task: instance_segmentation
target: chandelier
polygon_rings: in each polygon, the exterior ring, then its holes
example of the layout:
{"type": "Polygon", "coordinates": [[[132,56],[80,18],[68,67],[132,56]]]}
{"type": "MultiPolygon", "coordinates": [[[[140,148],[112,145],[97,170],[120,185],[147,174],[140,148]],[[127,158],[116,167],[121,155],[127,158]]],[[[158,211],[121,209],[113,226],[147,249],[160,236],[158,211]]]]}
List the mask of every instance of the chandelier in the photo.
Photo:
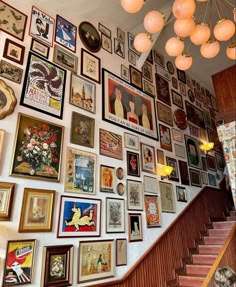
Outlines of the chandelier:
{"type": "MultiPolygon", "coordinates": [[[[172,7],[173,18],[166,23],[165,15],[159,11],[149,11],[144,18],[144,27],[146,31],[135,36],[134,42],[134,46],[137,51],[141,53],[144,53],[150,50],[153,44],[152,35],[161,31],[165,25],[174,19],[174,31],[176,35],[168,40],[165,45],[165,49],[168,55],[175,58],[175,64],[178,69],[183,70],[189,69],[192,65],[193,60],[190,51],[189,51],[191,44],[199,46],[201,55],[206,58],[212,58],[218,55],[221,41],[229,41],[226,51],[227,57],[235,61],[236,57],[236,40],[232,38],[236,36],[235,35],[236,9],[232,3],[228,0],[174,0],[172,7]],[[234,22],[232,20],[225,18],[221,11],[222,5],[223,5],[231,11],[234,22]],[[217,12],[218,20],[213,26],[213,12],[214,8],[217,12]],[[188,47],[185,47],[186,40],[189,36],[189,43],[188,47]],[[204,12],[199,12],[201,8],[204,12]]],[[[145,2],[145,0],[121,0],[121,4],[125,11],[129,13],[135,13],[139,11],[145,2]]]]}

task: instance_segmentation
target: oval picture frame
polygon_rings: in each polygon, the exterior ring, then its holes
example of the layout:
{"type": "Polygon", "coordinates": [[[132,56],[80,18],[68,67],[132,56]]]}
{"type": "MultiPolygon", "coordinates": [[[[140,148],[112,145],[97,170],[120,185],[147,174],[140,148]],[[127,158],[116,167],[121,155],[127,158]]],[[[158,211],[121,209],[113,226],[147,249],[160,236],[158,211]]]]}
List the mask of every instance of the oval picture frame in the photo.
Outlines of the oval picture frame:
{"type": "Polygon", "coordinates": [[[123,194],[124,196],[124,184],[120,182],[121,183],[118,183],[117,187],[117,191],[118,195],[122,196],[123,194]]]}
{"type": "Polygon", "coordinates": [[[82,42],[86,48],[90,51],[94,53],[98,52],[101,48],[101,38],[98,31],[97,30],[90,22],[84,21],[80,23],[78,30],[79,35],[82,42]]]}
{"type": "Polygon", "coordinates": [[[116,170],[116,175],[119,180],[122,180],[124,177],[124,171],[122,167],[118,167],[116,170]]]}
{"type": "Polygon", "coordinates": [[[14,93],[13,89],[6,84],[3,80],[0,80],[0,120],[13,113],[17,101],[14,93]]]}

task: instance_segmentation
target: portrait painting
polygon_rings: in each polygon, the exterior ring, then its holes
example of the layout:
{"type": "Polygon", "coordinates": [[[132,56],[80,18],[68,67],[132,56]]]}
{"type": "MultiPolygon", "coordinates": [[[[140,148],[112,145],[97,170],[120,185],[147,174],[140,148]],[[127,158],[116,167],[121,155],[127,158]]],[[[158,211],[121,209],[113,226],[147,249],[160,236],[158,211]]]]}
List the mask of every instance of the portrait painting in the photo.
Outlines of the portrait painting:
{"type": "Polygon", "coordinates": [[[157,74],[155,74],[156,84],[157,94],[157,98],[164,103],[170,106],[171,106],[171,102],[169,88],[169,82],[157,74]]]}
{"type": "Polygon", "coordinates": [[[185,135],[185,142],[187,154],[188,162],[189,166],[196,168],[201,169],[201,160],[199,148],[199,142],[193,138],[187,135],[185,135]]]}
{"type": "Polygon", "coordinates": [[[99,130],[99,134],[100,144],[99,142],[100,150],[100,154],[104,156],[111,157],[120,160],[124,159],[123,158],[123,153],[122,136],[117,134],[100,128],[99,130]]]}
{"type": "Polygon", "coordinates": [[[149,173],[156,174],[156,163],[155,154],[155,150],[154,146],[151,146],[144,143],[140,143],[141,157],[142,171],[148,172],[149,173]]]}
{"type": "Polygon", "coordinates": [[[110,192],[114,193],[115,185],[115,168],[113,167],[102,165],[100,167],[100,191],[103,192],[110,192]]]}
{"type": "Polygon", "coordinates": [[[140,167],[139,158],[139,154],[129,151],[127,151],[127,174],[133,176],[139,177],[140,175],[140,167]]]}
{"type": "Polygon", "coordinates": [[[125,231],[125,203],[124,199],[114,198],[107,197],[106,200],[106,233],[124,233],[125,231]]]}
{"type": "Polygon", "coordinates": [[[170,128],[167,127],[163,125],[159,124],[160,138],[160,142],[161,148],[166,149],[164,150],[172,151],[172,144],[171,137],[170,128]]]}
{"type": "Polygon", "coordinates": [[[128,234],[129,242],[132,242],[143,241],[143,237],[142,222],[142,214],[140,213],[128,213],[128,234]]]}
{"type": "Polygon", "coordinates": [[[127,206],[128,210],[143,210],[143,188],[142,183],[141,181],[127,180],[127,206]]]}
{"type": "Polygon", "coordinates": [[[147,228],[156,227],[161,227],[161,212],[160,203],[160,199],[158,196],[150,195],[145,195],[144,198],[145,206],[146,220],[147,228]]]}
{"type": "Polygon", "coordinates": [[[97,53],[101,48],[101,40],[100,35],[98,31],[90,22],[84,21],[80,23],[78,30],[80,38],[82,42],[86,48],[87,49],[93,53],[97,53]]]}

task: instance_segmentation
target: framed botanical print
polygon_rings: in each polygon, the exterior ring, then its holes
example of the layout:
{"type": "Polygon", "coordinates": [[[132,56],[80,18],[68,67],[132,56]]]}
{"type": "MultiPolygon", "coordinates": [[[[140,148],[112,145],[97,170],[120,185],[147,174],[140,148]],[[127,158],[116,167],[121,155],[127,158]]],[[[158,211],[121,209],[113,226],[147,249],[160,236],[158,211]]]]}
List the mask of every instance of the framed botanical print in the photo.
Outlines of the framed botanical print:
{"type": "Polygon", "coordinates": [[[187,197],[186,188],[182,186],[176,186],[176,193],[177,201],[182,202],[187,202],[187,197]]]}
{"type": "Polygon", "coordinates": [[[142,67],[142,74],[143,78],[144,78],[152,83],[153,83],[153,76],[152,65],[147,62],[144,62],[143,66],[142,67]]]}
{"type": "Polygon", "coordinates": [[[173,121],[172,112],[171,108],[163,104],[158,101],[157,102],[157,110],[158,120],[163,122],[168,125],[173,126],[173,121]]]}
{"type": "Polygon", "coordinates": [[[149,173],[156,174],[156,165],[155,154],[155,150],[154,146],[151,146],[144,143],[140,143],[141,155],[141,157],[142,171],[149,172],[149,173]]]}
{"type": "Polygon", "coordinates": [[[122,266],[127,265],[127,239],[125,238],[119,238],[117,239],[116,240],[116,266],[122,266]]]}
{"type": "Polygon", "coordinates": [[[121,77],[127,81],[129,81],[129,69],[125,66],[121,64],[121,77]]]}
{"type": "Polygon", "coordinates": [[[130,74],[130,83],[134,85],[136,87],[140,89],[142,89],[142,74],[139,70],[135,68],[131,65],[129,66],[130,74]]]}
{"type": "Polygon", "coordinates": [[[206,157],[206,159],[208,170],[217,171],[216,162],[216,161],[215,157],[211,156],[207,154],[206,157]]]}
{"type": "Polygon", "coordinates": [[[173,170],[169,177],[169,180],[178,181],[179,181],[179,176],[177,164],[177,160],[173,158],[169,157],[166,157],[166,162],[167,166],[169,166],[173,167],[173,170]]]}
{"type": "Polygon", "coordinates": [[[140,167],[139,158],[139,154],[129,151],[127,151],[127,174],[133,176],[140,177],[140,167]]]}
{"type": "Polygon", "coordinates": [[[12,161],[11,165],[10,174],[14,176],[25,177],[32,179],[36,179],[54,181],[60,181],[60,168],[61,162],[64,127],[39,119],[19,113],[14,144],[12,161]]]}
{"type": "Polygon", "coordinates": [[[168,105],[171,106],[171,102],[169,88],[169,82],[157,74],[155,76],[156,81],[157,97],[159,100],[168,105]]]}
{"type": "Polygon", "coordinates": [[[25,188],[24,191],[20,220],[18,232],[50,232],[52,229],[52,223],[54,206],[55,190],[45,190],[41,189],[25,188]]]}
{"type": "Polygon", "coordinates": [[[143,188],[142,183],[141,181],[127,180],[127,206],[128,210],[143,210],[143,188]]]}
{"type": "Polygon", "coordinates": [[[124,233],[125,231],[125,203],[124,199],[107,197],[106,200],[106,233],[124,233]]]}
{"type": "Polygon", "coordinates": [[[100,167],[100,191],[103,192],[109,192],[114,193],[115,189],[115,168],[113,167],[102,165],[100,167]]]}
{"type": "Polygon", "coordinates": [[[173,189],[173,187],[171,183],[163,182],[164,181],[159,181],[160,195],[161,200],[161,204],[162,212],[166,212],[175,213],[176,211],[174,194],[173,189]]]}
{"type": "Polygon", "coordinates": [[[23,71],[23,69],[19,68],[16,66],[6,61],[2,60],[0,62],[0,76],[16,83],[20,84],[22,79],[23,71]]]}
{"type": "Polygon", "coordinates": [[[55,245],[53,246],[43,246],[43,258],[42,271],[41,280],[42,284],[46,287],[55,286],[72,286],[73,262],[73,254],[74,250],[73,245],[55,245]]]}
{"type": "Polygon", "coordinates": [[[172,137],[174,141],[177,141],[181,143],[183,142],[183,135],[182,131],[178,130],[174,128],[172,128],[172,137]]]}
{"type": "Polygon", "coordinates": [[[174,104],[179,107],[183,109],[183,103],[182,96],[174,90],[172,88],[171,90],[172,96],[172,100],[173,104],[174,104]]]}
{"type": "Polygon", "coordinates": [[[160,199],[158,196],[150,195],[145,195],[144,198],[145,209],[146,215],[146,220],[147,228],[154,227],[161,227],[161,221],[160,216],[161,212],[160,203],[160,199]]]}
{"type": "Polygon", "coordinates": [[[97,158],[96,154],[76,149],[68,148],[67,151],[67,155],[65,173],[66,173],[65,178],[65,192],[72,192],[86,194],[96,194],[96,176],[97,158]]]}
{"type": "Polygon", "coordinates": [[[139,140],[138,136],[133,135],[128,133],[124,133],[125,148],[133,149],[134,150],[138,150],[139,148],[139,140]]]}
{"type": "Polygon", "coordinates": [[[100,59],[82,48],[81,51],[81,75],[87,78],[100,84],[100,68],[101,70],[100,63],[100,59]]]}
{"type": "Polygon", "coordinates": [[[140,213],[128,213],[128,234],[129,242],[132,242],[143,241],[142,221],[142,214],[140,213]]]}
{"type": "Polygon", "coordinates": [[[190,181],[189,177],[188,166],[187,162],[180,160],[178,160],[179,169],[180,175],[181,184],[186,185],[190,185],[190,181]]]}
{"type": "Polygon", "coordinates": [[[159,149],[157,149],[157,163],[159,163],[163,165],[165,164],[165,162],[164,151],[163,151],[159,149]]]}
{"type": "Polygon", "coordinates": [[[3,57],[4,57],[21,65],[23,64],[24,58],[25,47],[9,39],[6,39],[3,53],[3,57]]]}
{"type": "Polygon", "coordinates": [[[84,21],[80,23],[78,30],[80,38],[82,42],[86,48],[87,49],[93,53],[94,53],[98,52],[101,48],[101,41],[99,33],[95,27],[89,22],[85,21],[84,21]]]}
{"type": "Polygon", "coordinates": [[[103,49],[111,54],[112,54],[112,39],[106,35],[102,33],[101,36],[101,44],[103,49]]]}
{"type": "Polygon", "coordinates": [[[10,220],[11,216],[12,207],[14,192],[15,187],[15,183],[5,182],[0,182],[0,221],[6,221],[10,220]]]}
{"type": "Polygon", "coordinates": [[[160,138],[160,144],[161,148],[166,149],[164,150],[172,151],[172,144],[171,137],[170,128],[167,127],[163,125],[159,124],[160,138]]]}
{"type": "Polygon", "coordinates": [[[61,238],[70,237],[80,237],[87,236],[85,237],[94,236],[100,236],[101,222],[101,200],[92,198],[85,198],[66,196],[61,196],[60,205],[59,218],[57,234],[57,237],[61,238]]]}
{"type": "Polygon", "coordinates": [[[114,38],[114,53],[121,57],[121,58],[125,58],[125,48],[124,43],[120,42],[118,39],[114,38]]]}
{"type": "Polygon", "coordinates": [[[189,172],[190,176],[191,184],[193,186],[201,187],[202,186],[201,179],[201,172],[198,170],[196,170],[189,168],[189,172]]]}
{"type": "Polygon", "coordinates": [[[193,138],[187,135],[185,135],[185,142],[187,154],[188,162],[189,166],[192,167],[196,168],[201,169],[201,160],[199,148],[199,142],[193,138]]]}
{"type": "Polygon", "coordinates": [[[64,49],[58,45],[55,44],[54,47],[53,58],[53,62],[74,73],[77,73],[78,65],[78,57],[64,49]]]}
{"type": "Polygon", "coordinates": [[[49,53],[50,48],[47,46],[46,46],[40,42],[33,38],[32,38],[30,50],[48,59],[49,53]]]}

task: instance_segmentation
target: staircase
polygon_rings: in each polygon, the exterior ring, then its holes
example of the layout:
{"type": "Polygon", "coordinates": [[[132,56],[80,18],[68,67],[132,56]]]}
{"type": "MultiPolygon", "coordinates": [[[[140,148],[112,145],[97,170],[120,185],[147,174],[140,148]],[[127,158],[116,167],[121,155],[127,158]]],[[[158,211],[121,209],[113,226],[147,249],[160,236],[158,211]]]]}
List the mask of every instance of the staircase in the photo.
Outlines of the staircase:
{"type": "Polygon", "coordinates": [[[212,219],[212,222],[206,226],[206,230],[201,233],[200,239],[195,240],[196,246],[197,247],[189,249],[189,257],[182,259],[183,268],[175,269],[176,279],[168,281],[167,284],[168,287],[201,287],[204,280],[211,268],[225,241],[225,240],[236,223],[236,211],[230,211],[226,218],[218,218],[212,219]]]}

